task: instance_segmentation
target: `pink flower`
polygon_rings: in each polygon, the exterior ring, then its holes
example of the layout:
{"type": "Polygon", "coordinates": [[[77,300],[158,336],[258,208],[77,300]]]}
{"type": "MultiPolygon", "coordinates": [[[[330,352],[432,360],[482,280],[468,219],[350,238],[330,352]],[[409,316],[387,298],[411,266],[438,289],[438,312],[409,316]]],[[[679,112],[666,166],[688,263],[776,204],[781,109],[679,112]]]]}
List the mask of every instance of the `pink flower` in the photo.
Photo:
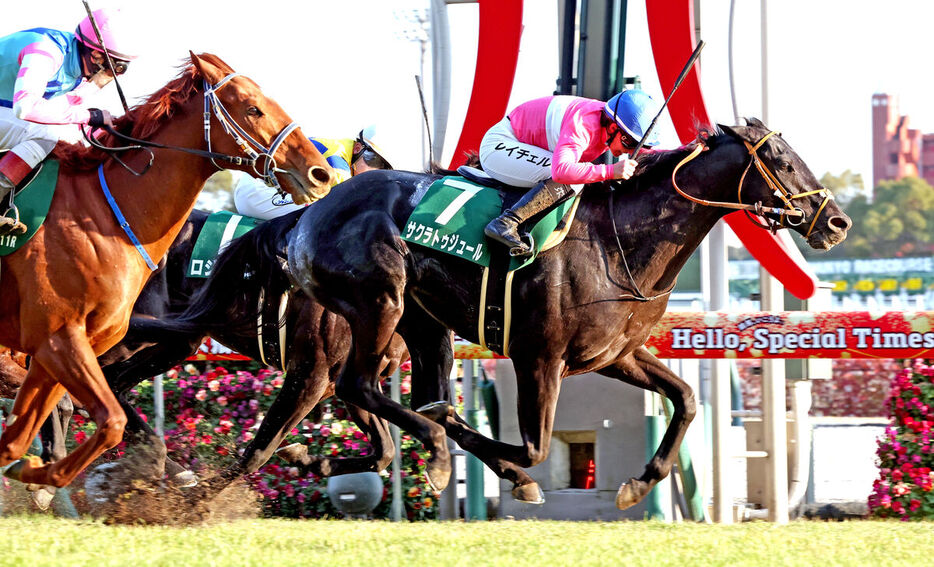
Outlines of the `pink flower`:
{"type": "Polygon", "coordinates": [[[199,389],[195,396],[195,399],[199,401],[203,401],[207,398],[207,394],[206,390],[202,389],[199,389]]]}
{"type": "Polygon", "coordinates": [[[222,406],[226,406],[228,402],[228,398],[225,396],[219,396],[217,399],[217,403],[222,406]]]}
{"type": "Polygon", "coordinates": [[[218,380],[214,379],[215,380],[211,380],[208,384],[208,388],[212,391],[217,392],[220,388],[220,383],[218,380]]]}

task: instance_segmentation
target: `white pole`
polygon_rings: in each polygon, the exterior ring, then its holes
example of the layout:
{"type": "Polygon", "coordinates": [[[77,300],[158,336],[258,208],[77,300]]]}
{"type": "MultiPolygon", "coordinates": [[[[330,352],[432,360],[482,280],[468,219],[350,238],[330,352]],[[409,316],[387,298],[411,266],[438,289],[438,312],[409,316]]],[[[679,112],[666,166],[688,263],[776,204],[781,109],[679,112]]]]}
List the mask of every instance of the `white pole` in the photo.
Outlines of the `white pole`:
{"type": "MultiPolygon", "coordinates": [[[[390,423],[390,430],[395,449],[392,464],[392,495],[391,518],[394,521],[401,521],[403,508],[401,474],[401,437],[399,427],[390,423]]],[[[391,399],[396,402],[400,402],[401,396],[401,380],[399,371],[397,370],[391,375],[390,389],[391,399]]]]}
{"type": "Polygon", "coordinates": [[[154,407],[153,426],[155,433],[162,439],[164,428],[164,407],[163,384],[162,385],[163,374],[158,374],[153,379],[153,403],[154,407]]]}
{"type": "MultiPolygon", "coordinates": [[[[731,488],[730,464],[733,451],[731,445],[731,387],[729,361],[721,359],[711,360],[711,397],[712,423],[713,521],[726,524],[733,523],[733,494],[731,488]]],[[[726,224],[722,220],[715,226],[706,240],[707,244],[701,251],[707,254],[706,262],[702,254],[702,265],[708,265],[706,277],[702,279],[702,285],[707,284],[707,309],[712,311],[727,310],[729,303],[727,261],[725,238],[726,224]]]]}

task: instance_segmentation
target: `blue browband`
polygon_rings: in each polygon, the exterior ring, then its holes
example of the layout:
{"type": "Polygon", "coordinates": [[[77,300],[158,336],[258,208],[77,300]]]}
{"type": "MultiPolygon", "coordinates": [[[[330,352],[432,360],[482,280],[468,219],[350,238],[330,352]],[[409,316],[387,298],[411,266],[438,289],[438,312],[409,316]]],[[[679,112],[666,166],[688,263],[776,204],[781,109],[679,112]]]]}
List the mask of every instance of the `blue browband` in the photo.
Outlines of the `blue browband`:
{"type": "Polygon", "coordinates": [[[103,172],[103,164],[98,169],[98,176],[105,196],[113,212],[121,227],[146,262],[150,270],[155,271],[158,267],[153,261],[130,227],[114,198],[105,180],[103,172]]]}

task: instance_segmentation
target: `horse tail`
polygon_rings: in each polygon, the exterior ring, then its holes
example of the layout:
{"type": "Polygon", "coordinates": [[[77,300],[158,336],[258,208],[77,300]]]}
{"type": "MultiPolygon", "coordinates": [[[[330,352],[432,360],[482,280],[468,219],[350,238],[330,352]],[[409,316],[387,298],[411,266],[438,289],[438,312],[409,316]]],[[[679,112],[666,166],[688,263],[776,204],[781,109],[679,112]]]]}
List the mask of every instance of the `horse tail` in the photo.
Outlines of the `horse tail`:
{"type": "Polygon", "coordinates": [[[288,290],[291,284],[281,262],[285,259],[286,234],[294,226],[302,212],[301,210],[268,221],[229,243],[216,259],[210,275],[186,308],[173,322],[181,330],[192,332],[198,328],[206,333],[223,332],[226,336],[235,335],[251,337],[256,333],[256,322],[261,309],[260,300],[261,292],[267,297],[278,297],[288,290]]]}

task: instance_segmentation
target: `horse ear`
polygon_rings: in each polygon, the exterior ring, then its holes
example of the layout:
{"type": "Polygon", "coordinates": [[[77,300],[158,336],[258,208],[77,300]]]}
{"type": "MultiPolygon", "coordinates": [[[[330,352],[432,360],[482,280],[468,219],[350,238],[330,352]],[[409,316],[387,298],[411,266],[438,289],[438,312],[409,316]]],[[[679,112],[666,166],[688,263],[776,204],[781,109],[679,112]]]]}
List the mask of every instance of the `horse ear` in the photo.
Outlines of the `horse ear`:
{"type": "Polygon", "coordinates": [[[735,127],[737,128],[721,124],[717,124],[718,128],[722,131],[738,139],[743,140],[744,138],[740,129],[744,127],[735,127]]]}
{"type": "Polygon", "coordinates": [[[225,72],[211,61],[206,53],[203,57],[195,54],[189,50],[192,63],[202,77],[210,84],[215,84],[219,82],[226,76],[225,72]]]}
{"type": "Polygon", "coordinates": [[[767,130],[769,129],[766,126],[762,121],[757,118],[753,117],[747,117],[746,120],[748,126],[758,127],[767,130]]]}

